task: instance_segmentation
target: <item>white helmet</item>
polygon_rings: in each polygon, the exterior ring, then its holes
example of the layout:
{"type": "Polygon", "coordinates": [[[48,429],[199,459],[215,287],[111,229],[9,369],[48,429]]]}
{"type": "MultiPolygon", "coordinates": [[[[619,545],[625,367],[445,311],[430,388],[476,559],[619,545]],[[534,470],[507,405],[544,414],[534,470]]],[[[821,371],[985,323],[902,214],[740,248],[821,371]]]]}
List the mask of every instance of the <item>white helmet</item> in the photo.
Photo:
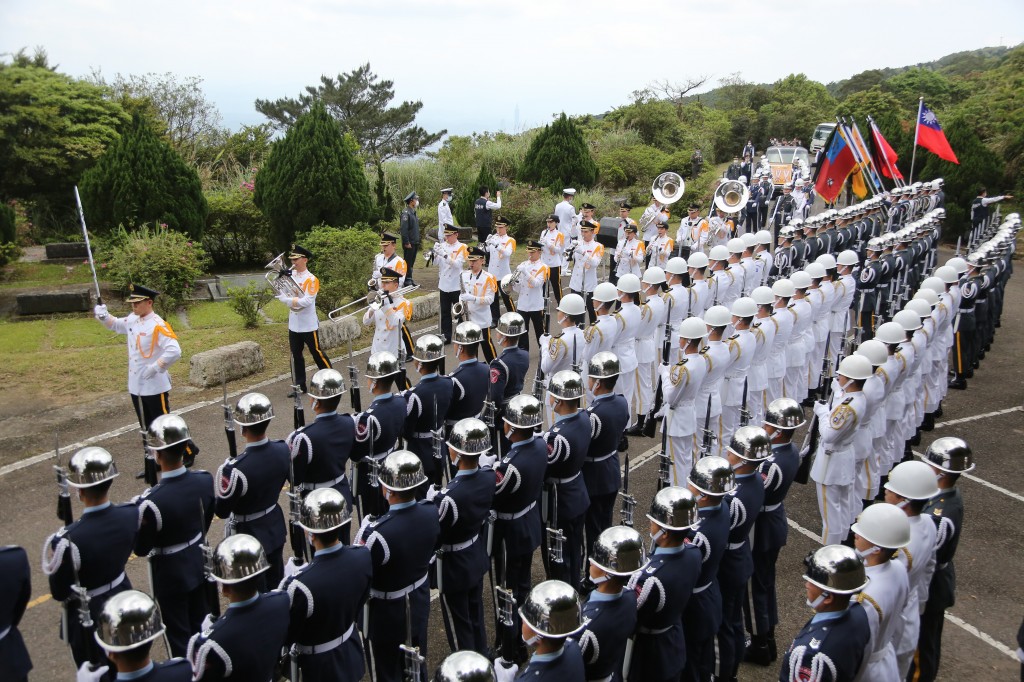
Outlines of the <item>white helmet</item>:
{"type": "Polygon", "coordinates": [[[557,310],[571,316],[583,315],[587,312],[583,297],[577,294],[571,293],[564,295],[557,307],[557,310]]]}
{"type": "Polygon", "coordinates": [[[910,543],[911,533],[909,519],[903,511],[894,505],[886,503],[875,503],[863,510],[851,528],[854,533],[873,545],[894,550],[906,546],[910,543]]]}
{"type": "Polygon", "coordinates": [[[631,273],[627,273],[619,278],[616,286],[618,290],[624,293],[639,293],[641,289],[641,285],[640,278],[631,273]]]}
{"type": "Polygon", "coordinates": [[[709,261],[727,261],[729,256],[729,251],[726,246],[720,245],[715,245],[710,251],[708,255],[709,261]]]}
{"type": "Polygon", "coordinates": [[[859,260],[857,253],[852,250],[845,250],[840,253],[836,259],[837,264],[843,266],[854,266],[858,264],[859,260]]]}
{"type": "Polygon", "coordinates": [[[932,305],[921,295],[925,292],[921,292],[913,299],[907,302],[903,308],[916,314],[923,319],[931,316],[932,309],[932,305]]]}
{"type": "Polygon", "coordinates": [[[661,267],[653,266],[646,269],[642,278],[642,283],[650,285],[666,283],[666,277],[665,272],[661,267]]]}
{"type": "Polygon", "coordinates": [[[617,290],[615,285],[608,282],[600,282],[595,288],[593,296],[593,300],[603,303],[617,300],[618,298],[617,290]]]}
{"type": "Polygon", "coordinates": [[[695,316],[684,319],[680,324],[678,330],[680,337],[688,339],[700,339],[707,335],[708,332],[706,323],[702,318],[695,316]]]}
{"type": "Polygon", "coordinates": [[[835,257],[827,252],[817,257],[815,263],[823,266],[826,270],[835,269],[837,265],[837,261],[835,257]]]}
{"type": "Polygon", "coordinates": [[[780,279],[773,283],[771,290],[774,295],[780,298],[791,298],[795,293],[795,288],[793,282],[787,278],[780,279]]]}
{"type": "Polygon", "coordinates": [[[734,302],[730,311],[733,316],[743,318],[754,317],[757,313],[757,304],[751,297],[741,297],[734,302]]]}
{"type": "Polygon", "coordinates": [[[914,299],[920,299],[926,301],[931,307],[937,306],[940,300],[939,295],[930,289],[922,288],[914,295],[914,299]]]}
{"type": "Polygon", "coordinates": [[[741,254],[746,248],[743,240],[739,238],[728,239],[726,247],[729,254],[741,254]]]}
{"type": "Polygon", "coordinates": [[[744,245],[745,249],[749,249],[753,247],[758,243],[756,236],[752,233],[744,233],[740,238],[744,245]]]}
{"type": "Polygon", "coordinates": [[[715,327],[723,327],[730,324],[732,317],[730,311],[724,305],[714,305],[705,312],[704,320],[708,326],[715,327]]]}
{"type": "Polygon", "coordinates": [[[937,276],[930,276],[923,280],[920,285],[919,289],[929,289],[937,294],[941,294],[945,292],[945,282],[937,276]]]}
{"type": "Polygon", "coordinates": [[[681,257],[674,257],[669,259],[666,265],[665,272],[669,274],[678,275],[686,273],[687,261],[681,257]]]}
{"type": "Polygon", "coordinates": [[[870,377],[874,371],[872,364],[868,358],[858,355],[852,355],[845,358],[839,363],[838,374],[855,380],[864,380],[870,377]]]}
{"type": "Polygon", "coordinates": [[[959,278],[957,271],[954,267],[947,263],[948,264],[936,268],[933,275],[946,284],[953,284],[957,283],[959,278]]]}
{"type": "Polygon", "coordinates": [[[930,466],[919,460],[911,460],[899,464],[890,471],[885,488],[902,497],[913,500],[925,500],[931,498],[939,492],[935,474],[930,466]]]}
{"type": "Polygon", "coordinates": [[[770,245],[772,242],[772,237],[770,232],[766,230],[762,230],[755,233],[756,244],[770,245]]]}
{"type": "Polygon", "coordinates": [[[807,289],[811,284],[811,276],[806,272],[801,270],[792,273],[790,280],[795,289],[807,289]]]}
{"type": "Polygon", "coordinates": [[[923,326],[919,317],[916,313],[906,310],[901,310],[894,315],[892,321],[900,325],[905,332],[911,332],[921,328],[923,326]]]}
{"type": "Polygon", "coordinates": [[[691,254],[686,262],[687,268],[704,269],[709,265],[709,259],[707,255],[699,251],[691,254]]]}
{"type": "Polygon", "coordinates": [[[906,333],[903,326],[894,321],[890,321],[879,326],[874,337],[884,344],[899,344],[905,342],[906,338],[906,333]]]}
{"type": "Polygon", "coordinates": [[[826,275],[826,268],[820,263],[817,262],[808,264],[804,269],[804,272],[812,279],[823,279],[826,275]]]}
{"type": "Polygon", "coordinates": [[[865,357],[875,366],[881,366],[887,361],[888,353],[884,343],[876,339],[871,339],[862,342],[855,352],[855,354],[865,357]]]}
{"type": "Polygon", "coordinates": [[[963,257],[956,256],[947,260],[946,265],[952,267],[958,275],[966,273],[968,269],[967,261],[963,257]]]}
{"type": "Polygon", "coordinates": [[[752,291],[750,297],[757,305],[772,305],[775,301],[775,294],[773,293],[773,289],[766,286],[759,286],[752,291]]]}

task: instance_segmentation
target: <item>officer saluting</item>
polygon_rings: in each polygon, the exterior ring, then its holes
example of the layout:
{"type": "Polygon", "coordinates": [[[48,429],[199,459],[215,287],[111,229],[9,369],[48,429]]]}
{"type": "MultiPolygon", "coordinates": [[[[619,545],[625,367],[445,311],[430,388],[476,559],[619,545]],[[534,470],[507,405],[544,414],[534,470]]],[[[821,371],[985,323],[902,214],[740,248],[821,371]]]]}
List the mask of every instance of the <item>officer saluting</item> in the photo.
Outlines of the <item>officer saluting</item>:
{"type": "MultiPolygon", "coordinates": [[[[441,481],[443,453],[436,446],[444,425],[444,420],[452,401],[454,384],[452,378],[439,373],[439,366],[444,358],[444,347],[442,338],[432,334],[425,334],[416,340],[413,359],[421,380],[404,394],[406,402],[405,439],[406,447],[419,457],[426,476],[433,484],[441,481]]],[[[458,345],[458,332],[456,332],[456,342],[458,345]]]]}
{"type": "Polygon", "coordinates": [[[368,596],[372,572],[371,553],[363,546],[343,546],[341,539],[348,536],[351,519],[350,504],[337,489],[327,487],[313,490],[302,500],[297,525],[309,534],[308,539],[314,551],[312,560],[282,582],[279,589],[287,593],[290,603],[290,623],[286,642],[290,645],[292,680],[299,680],[298,673],[305,682],[327,682],[331,680],[358,680],[364,675],[365,669],[361,639],[355,625],[368,596]]]}
{"type": "Polygon", "coordinates": [[[221,681],[230,680],[246,681],[272,679],[289,627],[289,597],[281,591],[260,592],[271,566],[258,540],[251,535],[240,533],[228,537],[218,545],[213,554],[212,577],[220,584],[221,592],[229,602],[229,607],[220,618],[206,626],[190,639],[187,656],[193,667],[193,680],[221,681]]]}
{"type": "Polygon", "coordinates": [[[184,656],[189,637],[200,629],[204,617],[212,606],[206,603],[205,590],[204,558],[200,542],[207,532],[214,513],[213,478],[207,471],[187,470],[182,461],[191,436],[184,419],[176,415],[161,415],[154,420],[148,431],[148,444],[155,452],[155,459],[161,473],[159,483],[145,491],[136,501],[138,505],[139,532],[134,551],[137,556],[149,556],[154,596],[160,605],[172,656],[184,656]]]}
{"type": "Polygon", "coordinates": [[[0,641],[0,677],[15,682],[26,682],[32,664],[18,625],[26,609],[31,596],[31,575],[27,554],[23,548],[11,545],[0,547],[0,573],[3,577],[0,583],[0,627],[6,634],[0,641]]]}
{"type": "Polygon", "coordinates": [[[355,425],[355,445],[352,458],[357,463],[355,474],[355,493],[360,516],[377,515],[386,510],[385,502],[379,491],[377,473],[385,457],[394,450],[404,427],[407,407],[403,397],[393,393],[393,384],[400,370],[397,358],[389,352],[372,353],[368,361],[365,375],[370,391],[374,397],[367,409],[353,417],[355,425]]]}
{"type": "Polygon", "coordinates": [[[488,649],[483,610],[483,579],[489,567],[487,523],[495,493],[496,475],[490,467],[480,468],[479,460],[491,449],[488,426],[477,418],[462,419],[455,424],[447,440],[450,463],[459,470],[443,489],[431,488],[426,497],[436,506],[441,528],[436,561],[436,583],[439,593],[446,632],[451,650],[470,649],[484,654],[488,649]]]}
{"type": "Polygon", "coordinates": [[[124,570],[135,543],[138,526],[138,510],[132,504],[112,505],[107,494],[118,472],[110,453],[100,447],[86,447],[73,454],[68,466],[68,485],[78,490],[78,498],[85,506],[80,519],[48,537],[44,544],[42,570],[49,580],[50,594],[55,600],[63,602],[62,637],[69,646],[76,665],[102,661],[105,657],[93,637],[92,624],[98,617],[104,605],[111,597],[133,587],[124,570]]]}
{"type": "Polygon", "coordinates": [[[277,585],[283,577],[283,548],[286,532],[283,512],[278,504],[279,495],[289,474],[289,448],[282,440],[269,440],[265,433],[274,416],[273,406],[265,395],[251,392],[240,399],[233,410],[233,419],[240,427],[247,446],[237,458],[225,460],[218,469],[215,480],[215,510],[218,517],[227,519],[228,534],[242,533],[254,536],[260,545],[260,552],[269,563],[267,574],[260,582],[261,586],[277,585]]]}
{"type": "Polygon", "coordinates": [[[429,608],[429,568],[440,533],[437,510],[428,501],[415,501],[415,489],[426,482],[419,459],[410,451],[400,450],[387,455],[380,469],[379,483],[382,494],[389,507],[381,517],[365,516],[354,541],[370,550],[373,563],[373,575],[369,599],[364,615],[363,631],[369,640],[369,658],[371,681],[398,682],[404,679],[403,670],[412,652],[402,653],[401,644],[418,647],[420,656],[426,657],[429,608]]]}

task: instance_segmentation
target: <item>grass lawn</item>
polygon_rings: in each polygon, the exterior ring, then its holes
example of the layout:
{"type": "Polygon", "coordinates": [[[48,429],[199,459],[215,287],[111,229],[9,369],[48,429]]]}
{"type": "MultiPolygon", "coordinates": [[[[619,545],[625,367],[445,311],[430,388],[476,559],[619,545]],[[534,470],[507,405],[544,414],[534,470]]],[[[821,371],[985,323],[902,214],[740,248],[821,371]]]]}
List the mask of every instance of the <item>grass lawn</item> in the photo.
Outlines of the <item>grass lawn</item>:
{"type": "Polygon", "coordinates": [[[71,266],[60,264],[50,264],[38,262],[25,262],[19,261],[0,268],[0,288],[38,287],[55,286],[70,284],[92,284],[91,271],[87,262],[71,266]]]}

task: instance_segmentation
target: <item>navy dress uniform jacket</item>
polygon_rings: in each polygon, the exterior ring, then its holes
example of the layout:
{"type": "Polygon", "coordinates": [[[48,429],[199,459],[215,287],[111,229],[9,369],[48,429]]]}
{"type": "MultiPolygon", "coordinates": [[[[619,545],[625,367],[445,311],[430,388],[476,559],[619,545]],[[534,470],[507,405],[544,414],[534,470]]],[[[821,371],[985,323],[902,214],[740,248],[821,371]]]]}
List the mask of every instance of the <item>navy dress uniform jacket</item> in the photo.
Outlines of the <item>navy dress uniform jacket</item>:
{"type": "Polygon", "coordinates": [[[437,508],[440,526],[439,576],[438,587],[444,591],[458,592],[467,590],[479,584],[487,570],[489,562],[486,543],[487,530],[486,525],[494,500],[496,484],[496,473],[490,468],[479,468],[474,471],[461,471],[431,500],[437,508]]]}
{"type": "Polygon", "coordinates": [[[737,489],[734,494],[726,498],[731,521],[728,539],[729,544],[722,559],[718,574],[720,586],[724,591],[727,586],[743,585],[749,578],[753,569],[749,539],[750,531],[756,520],[764,499],[764,489],[761,477],[755,473],[736,476],[737,489]]]}
{"type": "Polygon", "coordinates": [[[209,682],[232,680],[252,682],[272,679],[289,627],[289,600],[284,592],[274,590],[266,593],[258,594],[249,600],[229,605],[222,615],[208,630],[195,634],[189,642],[188,655],[194,670],[194,679],[209,682]]]}
{"type": "Polygon", "coordinates": [[[531,682],[573,682],[585,680],[585,671],[584,664],[580,650],[577,644],[571,640],[566,640],[560,652],[539,656],[535,654],[530,660],[519,672],[515,679],[531,682]]]}
{"type": "Polygon", "coordinates": [[[529,352],[517,346],[504,348],[501,354],[491,361],[490,366],[488,397],[499,409],[509,400],[522,392],[525,379],[529,366],[529,352]]]}
{"type": "Polygon", "coordinates": [[[252,535],[260,542],[269,559],[271,554],[279,553],[283,547],[286,535],[284,516],[278,502],[281,491],[289,476],[290,458],[288,446],[281,440],[265,440],[257,443],[249,443],[239,456],[222,464],[217,474],[215,511],[218,518],[228,518],[228,524],[233,527],[233,532],[252,535]]]}
{"type": "Polygon", "coordinates": [[[489,366],[485,363],[475,359],[461,362],[451,375],[452,383],[452,396],[446,419],[446,424],[453,424],[459,420],[480,415],[483,409],[483,405],[488,396],[489,386],[489,366]]]}
{"type": "Polygon", "coordinates": [[[352,492],[346,474],[346,466],[355,444],[355,425],[350,415],[331,412],[316,415],[315,420],[290,434],[286,440],[291,453],[294,481],[303,496],[314,489],[330,487],[341,493],[351,506],[352,492]]]}
{"type": "Polygon", "coordinates": [[[355,475],[359,480],[355,483],[361,506],[360,513],[364,515],[380,515],[386,512],[387,506],[377,484],[371,481],[371,467],[368,459],[380,462],[395,449],[404,427],[406,412],[406,404],[404,398],[397,394],[382,394],[374,398],[366,410],[353,417],[355,424],[355,444],[351,458],[358,463],[355,475]]]}
{"type": "Polygon", "coordinates": [[[539,505],[547,467],[547,445],[539,435],[527,441],[515,442],[503,459],[495,463],[496,487],[493,503],[497,516],[495,523],[495,547],[500,542],[510,555],[532,554],[541,543],[541,519],[539,505]]]}
{"type": "Polygon", "coordinates": [[[591,445],[591,424],[589,412],[579,410],[576,414],[557,419],[551,430],[544,435],[548,448],[546,477],[548,482],[557,486],[557,514],[559,520],[567,520],[583,516],[589,505],[588,491],[582,475],[583,466],[591,445]]]}
{"type": "Polygon", "coordinates": [[[290,602],[290,621],[287,640],[296,656],[304,682],[328,682],[334,680],[359,680],[365,672],[362,641],[355,625],[368,597],[373,570],[370,552],[365,547],[338,545],[315,552],[312,561],[300,568],[298,573],[285,579],[279,588],[288,595],[290,602]]]}
{"type": "Polygon", "coordinates": [[[779,682],[795,682],[812,679],[822,682],[847,682],[855,679],[861,665],[870,637],[870,628],[861,603],[854,603],[836,618],[821,618],[824,614],[818,614],[805,624],[783,656],[779,677],[779,682]],[[816,672],[818,676],[812,678],[812,672],[816,672]]]}
{"type": "Polygon", "coordinates": [[[784,500],[793,482],[800,463],[799,453],[791,442],[778,447],[772,447],[772,455],[760,464],[758,470],[763,483],[764,495],[762,506],[754,527],[754,536],[753,551],[762,552],[777,549],[785,546],[788,534],[784,500]]]}
{"type": "Polygon", "coordinates": [[[703,641],[715,635],[720,627],[722,615],[722,597],[717,578],[719,567],[728,543],[730,520],[727,503],[723,502],[719,505],[699,508],[698,513],[700,524],[698,530],[691,533],[691,543],[700,551],[701,563],[699,574],[692,597],[688,602],[684,615],[684,629],[688,641],[703,641]]]}
{"type": "Polygon", "coordinates": [[[598,395],[586,410],[591,424],[591,439],[588,453],[584,461],[583,474],[586,489],[591,496],[616,494],[621,486],[621,474],[618,453],[618,447],[630,416],[626,400],[620,393],[598,395]]]}
{"type": "Polygon", "coordinates": [[[953,559],[957,549],[962,527],[964,511],[963,500],[958,489],[954,488],[942,490],[925,504],[922,514],[930,517],[937,526],[936,543],[936,565],[929,588],[928,607],[944,609],[954,606],[956,582],[953,559]]]}
{"type": "Polygon", "coordinates": [[[405,393],[407,408],[404,433],[407,449],[415,453],[422,463],[428,479],[433,480],[432,472],[444,463],[443,458],[447,456],[447,447],[442,448],[442,460],[438,461],[434,453],[433,432],[442,429],[453,398],[454,381],[450,377],[436,374],[429,374],[422,377],[419,382],[405,393]]]}
{"type": "Polygon", "coordinates": [[[614,682],[622,679],[621,673],[628,639],[634,634],[637,622],[637,598],[635,590],[626,588],[617,595],[609,595],[594,591],[583,607],[583,617],[588,622],[583,632],[576,637],[584,660],[587,680],[598,680],[609,678],[614,682]]]}
{"type": "Polygon", "coordinates": [[[151,662],[147,670],[133,673],[138,676],[132,678],[132,682],[192,682],[192,668],[189,662],[183,658],[173,658],[163,662],[151,662]]]}
{"type": "Polygon", "coordinates": [[[0,640],[0,679],[18,682],[26,680],[32,665],[28,652],[18,626],[31,597],[31,574],[27,554],[23,548],[14,545],[0,547],[0,633],[6,633],[0,640]]]}

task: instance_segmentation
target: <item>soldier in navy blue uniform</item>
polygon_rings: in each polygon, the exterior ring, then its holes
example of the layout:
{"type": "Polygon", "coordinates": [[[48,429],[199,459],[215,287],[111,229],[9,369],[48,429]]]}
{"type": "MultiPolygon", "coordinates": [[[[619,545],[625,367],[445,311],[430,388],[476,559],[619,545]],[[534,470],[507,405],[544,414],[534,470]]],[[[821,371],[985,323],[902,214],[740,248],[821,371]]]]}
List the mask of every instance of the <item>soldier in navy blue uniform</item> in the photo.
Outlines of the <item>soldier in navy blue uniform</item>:
{"type": "Polygon", "coordinates": [[[297,681],[299,672],[304,682],[358,681],[365,672],[363,647],[356,623],[368,598],[372,574],[371,553],[363,546],[345,546],[340,541],[342,536],[347,537],[351,519],[350,502],[335,488],[321,488],[309,492],[302,501],[297,525],[308,533],[308,540],[314,551],[312,560],[282,582],[279,589],[287,593],[290,601],[290,623],[286,642],[290,645],[291,681],[297,681]]]}
{"type": "Polygon", "coordinates": [[[0,547],[0,632],[6,633],[0,640],[0,679],[9,680],[13,682],[25,682],[33,666],[18,626],[31,596],[31,576],[27,554],[23,548],[12,545],[0,547]]]}
{"type": "MultiPolygon", "coordinates": [[[[509,450],[495,463],[496,487],[493,504],[496,515],[493,547],[496,582],[512,591],[517,604],[523,604],[530,591],[532,556],[541,543],[542,527],[539,503],[543,489],[548,453],[546,442],[534,430],[542,424],[542,405],[533,395],[515,396],[507,405],[502,421],[503,433],[511,444],[509,450]]],[[[513,627],[495,635],[499,646],[510,655],[520,642],[517,615],[513,610],[513,627]]],[[[520,649],[516,662],[524,660],[520,649]]]]}
{"type": "Polygon", "coordinates": [[[496,475],[490,467],[480,468],[480,457],[490,450],[490,432],[486,424],[475,418],[467,418],[455,424],[447,441],[448,455],[457,472],[443,489],[432,487],[426,496],[437,508],[441,528],[439,548],[436,555],[436,585],[439,592],[446,633],[451,651],[470,650],[485,653],[488,649],[483,607],[483,580],[489,565],[487,544],[490,527],[488,521],[495,493],[496,475]]]}
{"type": "MultiPolygon", "coordinates": [[[[880,289],[883,277],[888,274],[886,261],[879,258],[882,248],[881,239],[870,239],[867,244],[868,259],[863,264],[856,278],[856,292],[853,305],[860,313],[858,322],[862,341],[873,338],[876,325],[876,318],[885,312],[880,305],[881,300],[880,289]]],[[[877,324],[881,324],[882,320],[878,320],[877,324]]]]}
{"type": "Polygon", "coordinates": [[[110,453],[100,447],[85,447],[73,455],[68,466],[68,484],[78,490],[78,497],[85,507],[79,520],[63,528],[45,540],[42,570],[48,576],[50,593],[54,600],[63,603],[62,638],[69,644],[75,664],[79,666],[86,662],[98,663],[106,658],[93,637],[92,628],[85,628],[80,617],[81,602],[78,595],[84,590],[88,591],[88,606],[92,621],[96,620],[105,603],[114,595],[133,587],[125,572],[125,567],[134,547],[138,529],[138,511],[134,504],[113,505],[109,500],[109,490],[118,472],[110,453]]]}
{"type": "Polygon", "coordinates": [[[482,328],[473,322],[463,322],[456,327],[453,338],[459,363],[451,375],[453,392],[445,423],[449,427],[461,419],[480,416],[488,396],[489,386],[489,366],[477,358],[479,346],[482,340],[482,328]]]}
{"type": "Polygon", "coordinates": [[[867,617],[861,604],[852,599],[868,582],[862,561],[854,549],[840,545],[828,545],[817,550],[805,559],[806,571],[804,575],[808,605],[817,612],[803,627],[783,656],[779,677],[779,682],[801,682],[811,679],[822,682],[850,682],[855,679],[860,669],[871,635],[867,617]]]}
{"type": "Polygon", "coordinates": [[[758,464],[770,455],[769,437],[760,427],[742,426],[734,432],[727,449],[727,458],[736,475],[736,490],[728,499],[730,522],[729,542],[718,570],[718,581],[722,596],[722,623],[717,636],[716,680],[734,680],[744,655],[745,637],[743,606],[747,592],[747,583],[754,571],[749,536],[763,503],[765,493],[762,479],[757,470],[758,464]]]}
{"type": "MultiPolygon", "coordinates": [[[[489,364],[489,382],[487,400],[494,406],[496,415],[501,416],[508,400],[522,392],[529,365],[529,352],[518,345],[518,338],[527,332],[526,322],[519,313],[513,312],[501,316],[495,329],[498,347],[502,350],[489,364]]],[[[497,433],[498,441],[496,445],[500,452],[505,452],[509,444],[504,438],[502,433],[497,433]]]]}
{"type": "MultiPolygon", "coordinates": [[[[582,377],[572,370],[562,370],[551,377],[548,389],[555,421],[550,430],[544,434],[548,449],[546,480],[546,508],[542,510],[547,528],[560,530],[565,539],[559,562],[550,554],[553,547],[549,546],[545,556],[548,576],[563,580],[578,590],[582,579],[584,519],[590,502],[582,471],[590,447],[592,426],[589,413],[580,409],[583,392],[582,377]]],[[[548,533],[545,537],[549,545],[557,543],[548,533]]]]}
{"type": "Polygon", "coordinates": [[[632,583],[637,593],[638,623],[636,638],[628,668],[628,679],[632,682],[666,682],[677,679],[682,671],[687,657],[682,623],[683,613],[695,587],[700,571],[701,555],[697,547],[687,540],[688,531],[699,526],[695,496],[687,489],[679,487],[666,487],[656,493],[648,515],[652,545],[648,565],[634,577],[632,583]]]}
{"type": "Polygon", "coordinates": [[[586,554],[590,556],[595,539],[607,528],[611,526],[616,497],[621,484],[619,449],[630,414],[626,400],[621,394],[614,392],[620,369],[618,360],[614,353],[605,351],[593,355],[588,364],[588,382],[594,398],[587,410],[591,425],[591,443],[582,469],[584,482],[589,498],[589,504],[585,518],[586,554]]]}
{"type": "MultiPolygon", "coordinates": [[[[433,484],[440,484],[444,462],[437,457],[443,454],[437,446],[439,442],[438,437],[443,435],[444,421],[452,401],[454,383],[452,379],[439,373],[439,366],[444,358],[443,338],[427,333],[416,340],[413,356],[420,379],[415,386],[405,392],[404,396],[407,404],[407,415],[405,425],[405,437],[406,447],[420,458],[426,476],[433,484]]],[[[457,345],[459,336],[457,330],[455,336],[457,345]]]]}
{"type": "Polygon", "coordinates": [[[204,617],[211,607],[206,603],[204,558],[200,542],[207,532],[214,513],[213,479],[209,472],[186,468],[182,462],[191,438],[186,422],[180,416],[167,414],[155,418],[148,429],[148,442],[161,473],[159,482],[136,499],[138,505],[139,531],[134,550],[137,556],[147,556],[152,573],[154,595],[159,605],[172,656],[184,656],[189,637],[200,629],[204,617]]]}
{"type": "Polygon", "coordinates": [[[697,461],[687,480],[687,488],[697,499],[699,529],[689,532],[691,543],[700,550],[701,563],[699,576],[683,614],[683,625],[687,656],[682,678],[686,682],[706,682],[711,679],[715,666],[715,638],[722,621],[722,596],[718,584],[717,573],[728,543],[730,523],[729,507],[725,498],[736,489],[734,470],[726,459],[716,456],[706,456],[697,461]]]}
{"type": "Polygon", "coordinates": [[[260,593],[271,566],[257,538],[242,532],[228,537],[218,545],[213,554],[212,576],[220,585],[222,594],[230,604],[219,619],[208,618],[202,631],[194,635],[189,643],[187,655],[192,664],[194,680],[208,682],[227,680],[250,682],[273,679],[289,627],[289,600],[287,594],[278,590],[260,593]]]}
{"type": "MultiPolygon", "coordinates": [[[[346,389],[343,375],[335,369],[321,369],[312,376],[308,392],[315,417],[314,421],[292,432],[286,440],[291,453],[293,485],[302,498],[314,489],[331,488],[341,493],[350,509],[353,501],[350,483],[346,474],[346,466],[355,444],[355,426],[350,414],[338,414],[338,408],[346,389]]],[[[340,531],[341,543],[348,544],[349,530],[347,526],[340,531]]]]}
{"type": "Polygon", "coordinates": [[[582,608],[586,625],[584,630],[577,638],[586,667],[586,679],[620,681],[628,640],[634,633],[637,621],[637,600],[635,591],[627,587],[628,579],[646,566],[646,554],[643,539],[635,529],[624,526],[617,526],[604,530],[596,540],[590,559],[589,573],[592,584],[597,585],[582,608]]]}
{"type": "Polygon", "coordinates": [[[760,463],[758,468],[765,490],[763,503],[754,527],[752,554],[753,572],[749,587],[751,598],[743,603],[751,634],[751,642],[747,649],[745,660],[766,666],[777,659],[777,646],[774,633],[778,620],[776,592],[776,565],[780,551],[786,543],[788,530],[784,500],[793,481],[800,463],[799,453],[792,442],[794,431],[806,422],[800,404],[789,398],[778,398],[767,407],[763,427],[771,441],[771,455],[760,463]]]}
{"type": "Polygon", "coordinates": [[[378,487],[377,473],[387,455],[394,451],[404,428],[406,415],[406,403],[403,397],[392,392],[394,383],[400,371],[398,359],[393,353],[383,351],[370,355],[365,375],[373,398],[367,409],[353,417],[355,424],[355,443],[352,458],[357,463],[355,469],[355,492],[361,517],[381,515],[387,510],[387,504],[378,487]]]}
{"type": "Polygon", "coordinates": [[[415,501],[415,489],[426,482],[419,459],[410,451],[400,450],[386,456],[379,473],[379,485],[389,508],[381,517],[364,516],[354,541],[370,550],[373,563],[373,578],[362,630],[369,641],[370,674],[372,682],[399,682],[403,680],[404,654],[399,646],[406,644],[419,648],[419,654],[425,658],[427,654],[427,638],[430,601],[429,571],[440,534],[440,524],[436,508],[428,501],[415,501]],[[406,642],[406,631],[411,631],[411,642],[406,642]]]}
{"type": "Polygon", "coordinates": [[[241,428],[241,433],[247,445],[236,459],[228,459],[219,467],[215,482],[215,512],[218,517],[227,519],[227,534],[242,533],[254,536],[260,544],[270,566],[260,582],[263,589],[279,584],[283,576],[283,548],[286,537],[284,515],[277,501],[289,474],[289,449],[283,440],[270,440],[265,433],[274,414],[272,403],[264,394],[250,393],[240,398],[233,411],[233,419],[241,428]]]}
{"type": "Polygon", "coordinates": [[[165,632],[156,602],[147,594],[134,590],[127,590],[116,595],[107,601],[97,620],[96,639],[108,658],[106,665],[80,668],[76,682],[92,682],[106,678],[113,668],[118,680],[136,680],[144,682],[192,682],[192,667],[185,658],[174,658],[166,662],[154,663],[150,656],[152,643],[165,632]]]}
{"type": "Polygon", "coordinates": [[[572,587],[561,581],[549,580],[534,586],[519,612],[522,623],[521,635],[527,645],[535,649],[529,661],[521,670],[500,658],[496,660],[495,675],[497,682],[510,682],[514,679],[535,682],[582,682],[586,679],[583,659],[579,646],[569,638],[584,628],[579,597],[572,587]]]}
{"type": "Polygon", "coordinates": [[[973,372],[976,367],[976,342],[977,338],[976,309],[977,300],[981,292],[982,286],[981,272],[978,268],[978,260],[968,257],[968,270],[960,285],[960,299],[954,322],[954,340],[952,358],[952,368],[954,376],[949,383],[949,388],[964,390],[967,386],[967,379],[973,377],[973,372]]]}

